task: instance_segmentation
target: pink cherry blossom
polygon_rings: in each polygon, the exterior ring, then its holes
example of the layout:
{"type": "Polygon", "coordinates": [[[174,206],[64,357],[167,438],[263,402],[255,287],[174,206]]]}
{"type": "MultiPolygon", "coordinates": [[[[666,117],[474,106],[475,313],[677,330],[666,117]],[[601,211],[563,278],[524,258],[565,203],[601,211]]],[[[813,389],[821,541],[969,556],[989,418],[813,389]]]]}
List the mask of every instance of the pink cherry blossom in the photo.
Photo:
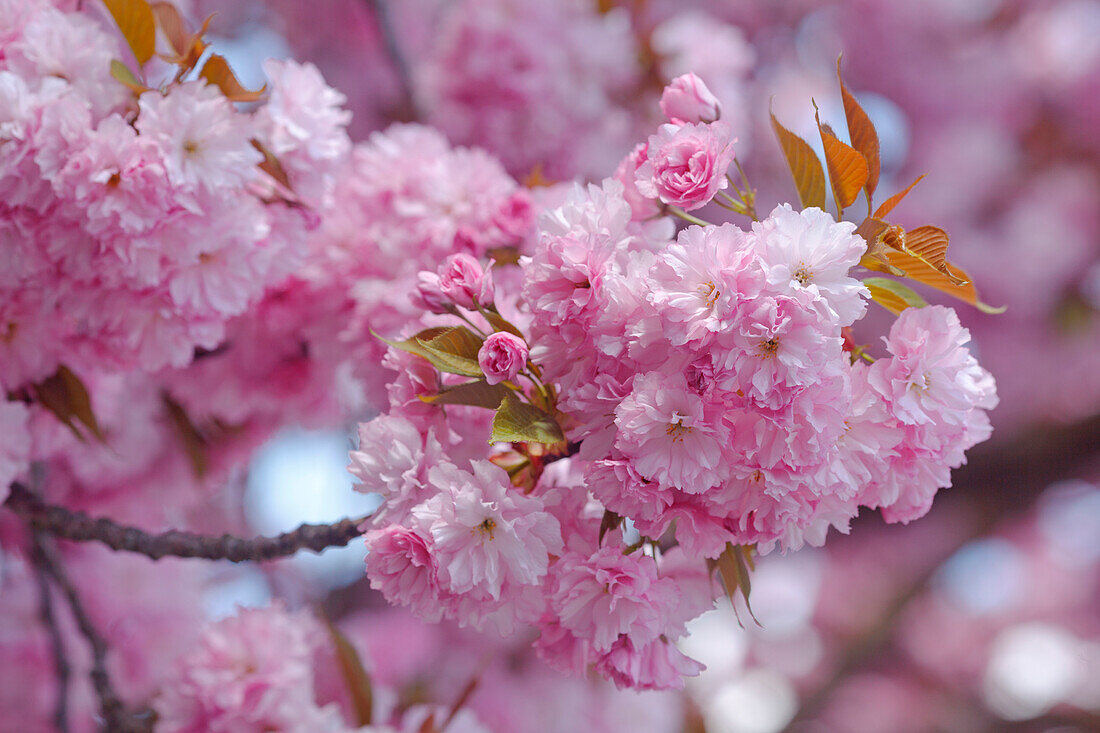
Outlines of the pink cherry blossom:
{"type": "Polygon", "coordinates": [[[757,295],[762,287],[764,274],[748,235],[730,223],[717,227],[688,227],[681,231],[676,242],[661,253],[650,273],[650,290],[646,297],[657,311],[662,321],[662,333],[674,345],[682,345],[690,341],[705,341],[715,333],[731,329],[737,320],[739,303],[757,295]]]}
{"type": "Polygon", "coordinates": [[[891,328],[889,336],[884,339],[893,358],[877,361],[870,370],[868,381],[889,402],[891,411],[902,423],[912,425],[929,424],[964,425],[970,410],[976,407],[990,409],[996,406],[997,400],[992,378],[987,371],[981,368],[965,346],[971,335],[961,325],[956,312],[943,306],[931,306],[918,309],[905,309],[891,328]]]}
{"type": "Polygon", "coordinates": [[[347,469],[362,482],[354,488],[358,491],[381,494],[386,501],[373,519],[376,523],[381,516],[402,516],[413,506],[420,503],[425,497],[424,483],[429,472],[441,458],[441,447],[431,431],[423,435],[414,423],[400,415],[381,415],[366,423],[360,423],[358,430],[361,450],[354,450],[349,453],[351,464],[347,469]]]}
{"type": "Polygon", "coordinates": [[[755,240],[766,270],[768,286],[779,294],[794,294],[802,298],[839,326],[849,326],[862,315],[866,307],[867,289],[848,274],[857,263],[868,245],[855,232],[855,226],[848,222],[837,222],[828,214],[814,207],[795,212],[789,204],[781,204],[764,220],[753,225],[755,240]]]}
{"type": "Polygon", "coordinates": [[[513,380],[519,372],[525,369],[529,351],[526,343],[520,338],[508,332],[496,332],[489,335],[479,350],[478,357],[479,364],[486,375],[487,384],[497,384],[503,381],[513,380]]]}
{"type": "Polygon", "coordinates": [[[632,391],[616,410],[616,421],[619,431],[615,445],[631,462],[640,475],[665,487],[672,487],[691,493],[702,492],[722,481],[729,473],[725,453],[728,430],[721,418],[719,406],[707,402],[689,388],[683,375],[651,372],[635,378],[632,391]]]}
{"type": "Polygon", "coordinates": [[[176,732],[199,731],[336,730],[343,722],[337,705],[319,706],[314,696],[314,659],[326,642],[325,634],[319,623],[305,613],[290,613],[278,605],[267,609],[241,609],[238,614],[212,625],[195,648],[179,661],[175,674],[153,703],[158,716],[157,730],[176,732]]]}
{"type": "Polygon", "coordinates": [[[621,160],[612,177],[624,186],[624,198],[629,203],[632,213],[632,218],[638,222],[659,216],[661,212],[661,205],[652,198],[644,195],[638,190],[636,173],[638,169],[648,158],[647,154],[648,146],[644,142],[639,144],[621,160]]]}
{"type": "Polygon", "coordinates": [[[406,606],[425,621],[439,621],[445,609],[438,580],[438,569],[427,540],[415,532],[399,525],[390,525],[384,528],[367,532],[365,536],[368,552],[366,560],[368,576],[371,580],[371,587],[379,591],[392,603],[406,606]]]}
{"type": "Polygon", "coordinates": [[[645,690],[660,690],[683,689],[685,677],[694,677],[704,670],[705,666],[685,655],[671,642],[661,638],[639,645],[624,635],[596,662],[595,668],[621,688],[631,688],[645,690]]]}
{"type": "Polygon", "coordinates": [[[550,606],[559,618],[561,627],[592,644],[595,650],[607,652],[623,633],[640,645],[655,640],[663,631],[663,609],[675,604],[675,583],[658,578],[656,561],[639,553],[625,556],[617,547],[603,547],[588,557],[574,552],[566,553],[554,564],[549,597],[550,606]]]}
{"type": "Polygon", "coordinates": [[[436,493],[411,511],[416,528],[432,540],[442,585],[454,593],[466,593],[476,589],[495,599],[499,598],[505,584],[518,586],[535,584],[548,570],[549,554],[561,551],[562,542],[558,521],[543,509],[540,500],[509,489],[504,471],[486,461],[476,461],[472,463],[473,474],[449,464],[434,465],[428,472],[428,484],[436,493]]]}
{"type": "Polygon", "coordinates": [[[689,211],[702,207],[712,199],[717,192],[728,187],[726,172],[735,156],[730,128],[723,122],[705,124],[676,125],[670,124],[662,125],[657,134],[649,137],[646,160],[636,170],[637,190],[643,195],[689,211]]]}
{"type": "Polygon", "coordinates": [[[155,92],[147,92],[141,96],[137,128],[140,134],[155,142],[161,151],[169,178],[174,184],[191,188],[202,186],[210,188],[243,184],[255,176],[255,166],[262,161],[262,154],[251,145],[248,120],[237,112],[217,88],[202,81],[193,81],[174,87],[165,95],[155,92]]]}

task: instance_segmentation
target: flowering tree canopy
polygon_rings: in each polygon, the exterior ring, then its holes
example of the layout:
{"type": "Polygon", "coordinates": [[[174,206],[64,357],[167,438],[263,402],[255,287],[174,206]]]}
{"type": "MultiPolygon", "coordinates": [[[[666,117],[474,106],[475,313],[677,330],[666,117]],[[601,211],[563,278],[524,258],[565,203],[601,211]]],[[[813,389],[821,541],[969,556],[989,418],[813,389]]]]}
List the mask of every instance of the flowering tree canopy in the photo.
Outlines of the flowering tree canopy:
{"type": "MultiPolygon", "coordinates": [[[[702,10],[672,2],[339,0],[314,9],[292,1],[0,0],[0,730],[341,731],[424,733],[536,730],[695,730],[718,719],[709,674],[736,677],[701,636],[716,607],[747,635],[771,623],[752,586],[780,556],[804,557],[836,586],[807,600],[826,625],[864,616],[893,624],[906,602],[935,607],[938,596],[924,584],[951,549],[995,529],[991,518],[964,532],[932,511],[973,448],[990,439],[1000,399],[1020,403],[999,414],[1010,429],[1042,416],[1049,402],[1025,403],[1018,375],[997,391],[1008,329],[1036,330],[1092,293],[1068,223],[1064,248],[1042,260],[1029,306],[990,263],[1022,270],[1017,258],[988,258],[989,239],[1004,233],[1023,251],[1036,233],[1013,203],[992,203],[996,175],[958,161],[1000,159],[996,141],[968,139],[962,123],[914,148],[929,177],[902,173],[890,100],[848,88],[848,66],[900,99],[921,97],[911,80],[861,67],[904,55],[868,29],[906,25],[917,40],[939,28],[887,3],[863,2],[833,35],[852,48],[842,60],[777,31],[796,19],[764,2],[702,10]],[[332,521],[303,520],[279,536],[254,536],[247,505],[272,500],[247,466],[285,426],[353,429],[358,440],[339,455],[372,508],[332,521]],[[341,589],[275,559],[352,544],[365,548],[365,574],[341,589]],[[893,583],[858,548],[917,580],[898,608],[871,615],[834,589],[893,583]],[[259,584],[262,603],[211,612],[211,591],[223,578],[259,584]],[[227,41],[252,32],[282,51],[263,62],[227,41]],[[998,222],[984,238],[953,222],[974,211],[998,222]],[[924,550],[938,558],[924,576],[893,557],[924,550]],[[870,510],[907,540],[865,526],[870,510]],[[806,56],[796,71],[788,45],[806,56]]],[[[796,716],[849,731],[858,701],[897,682],[844,686],[852,660],[844,657],[796,716]]],[[[1020,439],[1020,471],[1077,456],[1072,439],[1034,446],[1020,439]]],[[[1067,173],[1043,169],[1036,195],[1079,219],[1067,173]]],[[[1083,370],[1094,350],[1051,338],[1052,369],[1083,370]]],[[[1100,411],[1100,380],[1084,375],[1071,419],[1100,411]]],[[[935,638],[938,608],[908,626],[919,638],[935,638]]],[[[1060,487],[1052,500],[1085,507],[1092,493],[1060,487]]],[[[921,664],[951,671],[963,661],[926,651],[921,664]]],[[[1005,17],[1017,35],[1042,46],[1031,23],[1005,17]]],[[[1008,475],[979,451],[969,471],[1008,475]]],[[[967,106],[947,97],[937,122],[967,106]]],[[[1001,529],[1022,546],[1040,546],[1029,534],[1001,529]]],[[[920,700],[898,692],[895,711],[920,700]]]]}

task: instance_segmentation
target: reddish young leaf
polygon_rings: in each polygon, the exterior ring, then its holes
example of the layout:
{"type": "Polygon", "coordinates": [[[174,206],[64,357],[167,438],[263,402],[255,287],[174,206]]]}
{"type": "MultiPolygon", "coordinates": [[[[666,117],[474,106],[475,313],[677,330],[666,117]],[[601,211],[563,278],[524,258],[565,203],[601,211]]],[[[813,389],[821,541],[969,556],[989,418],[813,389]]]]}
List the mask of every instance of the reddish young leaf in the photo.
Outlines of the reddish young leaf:
{"type": "Polygon", "coordinates": [[[602,546],[602,542],[607,532],[611,531],[619,527],[623,523],[623,518],[616,513],[609,510],[605,510],[601,522],[598,538],[598,546],[602,546]]]}
{"type": "Polygon", "coordinates": [[[954,275],[948,270],[946,255],[949,239],[947,233],[943,229],[932,226],[921,226],[907,232],[905,236],[905,249],[911,254],[921,259],[950,278],[954,279],[954,275]]]}
{"type": "Polygon", "coordinates": [[[880,172],[880,146],[876,129],[863,109],[845,86],[840,69],[840,57],[837,61],[837,75],[841,90],[846,120],[852,146],[863,155],[868,167],[868,174],[865,186],[869,202],[876,189],[880,172]]]}
{"type": "Polygon", "coordinates": [[[105,437],[100,428],[91,406],[90,397],[80,378],[66,366],[61,365],[55,373],[32,388],[36,401],[52,413],[68,427],[79,440],[85,441],[84,433],[77,427],[76,422],[80,423],[95,437],[103,443],[105,437]]]}
{"type": "Polygon", "coordinates": [[[977,307],[980,311],[991,314],[998,314],[1005,311],[1005,307],[993,307],[981,301],[976,289],[968,274],[957,266],[947,263],[948,274],[941,272],[922,260],[906,252],[891,249],[887,252],[890,263],[902,271],[908,277],[977,307]]]}
{"type": "Polygon", "coordinates": [[[825,152],[826,165],[829,173],[830,182],[838,209],[838,216],[855,201],[867,182],[869,170],[867,161],[859,151],[839,140],[828,124],[821,123],[817,111],[815,115],[825,152]]]}
{"type": "Polygon", "coordinates": [[[890,235],[891,225],[884,221],[867,216],[856,230],[856,234],[863,238],[867,244],[868,249],[862,256],[859,264],[866,269],[899,275],[905,275],[901,271],[892,267],[886,254],[887,246],[883,240],[890,235]]]}
{"type": "Polygon", "coordinates": [[[172,50],[179,57],[184,57],[190,45],[192,37],[186,26],[185,22],[174,5],[168,2],[155,2],[150,5],[153,14],[172,50]]]}
{"type": "Polygon", "coordinates": [[[808,143],[781,125],[771,112],[771,123],[792,175],[803,208],[815,207],[824,209],[826,192],[824,172],[820,161],[808,143]]]}
{"type": "Polygon", "coordinates": [[[882,219],[900,203],[907,195],[926,175],[921,175],[903,190],[890,197],[881,205],[877,209],[874,214],[874,219],[882,219]]]}
{"type": "Polygon", "coordinates": [[[155,24],[153,12],[147,0],[103,0],[105,5],[138,61],[139,65],[143,65],[153,56],[155,49],[155,24]]]}
{"type": "Polygon", "coordinates": [[[521,181],[521,185],[528,188],[548,187],[554,185],[555,181],[546,177],[543,170],[543,165],[540,161],[532,169],[521,181]]]}
{"type": "Polygon", "coordinates": [[[219,55],[212,55],[204,65],[200,74],[201,78],[218,87],[228,100],[236,102],[251,102],[260,99],[267,85],[256,91],[251,91],[244,88],[236,77],[224,58],[219,55]]]}
{"type": "Polygon", "coordinates": [[[172,55],[160,55],[164,60],[181,67],[177,79],[192,69],[199,61],[207,47],[203,38],[214,16],[213,14],[207,17],[197,33],[192,34],[183,18],[173,4],[166,2],[158,2],[151,4],[154,14],[172,49],[172,55]]]}
{"type": "Polygon", "coordinates": [[[731,604],[736,613],[735,596],[740,592],[750,616],[759,625],[751,608],[749,600],[751,590],[750,567],[752,560],[753,547],[736,545],[728,542],[725,549],[716,560],[708,560],[708,564],[717,569],[731,604]]]}
{"type": "Polygon", "coordinates": [[[372,720],[373,702],[373,690],[370,678],[363,665],[357,650],[341,631],[327,618],[322,618],[336,651],[340,669],[346,683],[356,717],[356,725],[361,726],[369,726],[372,720]]]}
{"type": "Polygon", "coordinates": [[[287,173],[275,155],[257,139],[254,138],[250,141],[253,147],[264,155],[264,161],[260,163],[258,167],[270,176],[278,183],[289,191],[293,191],[287,173]]]}
{"type": "Polygon", "coordinates": [[[170,419],[184,450],[187,455],[193,471],[196,477],[203,478],[208,472],[208,442],[201,432],[195,425],[181,405],[165,393],[163,400],[170,419]]]}

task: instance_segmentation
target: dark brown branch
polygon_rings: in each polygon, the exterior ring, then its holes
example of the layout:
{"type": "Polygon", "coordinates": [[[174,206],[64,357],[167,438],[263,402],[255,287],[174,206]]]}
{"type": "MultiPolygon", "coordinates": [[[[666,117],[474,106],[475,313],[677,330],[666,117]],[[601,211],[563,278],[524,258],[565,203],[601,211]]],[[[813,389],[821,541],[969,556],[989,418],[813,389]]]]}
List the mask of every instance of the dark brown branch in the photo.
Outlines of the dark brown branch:
{"type": "Polygon", "coordinates": [[[57,699],[54,718],[55,727],[63,733],[67,733],[70,729],[68,723],[68,697],[71,669],[67,659],[60,630],[54,610],[48,579],[50,575],[46,557],[41,553],[37,542],[32,544],[31,559],[34,566],[40,601],[40,616],[49,636],[57,681],[57,699]]]}
{"type": "Polygon", "coordinates": [[[32,551],[44,572],[49,575],[66,599],[79,629],[91,647],[92,661],[90,677],[99,702],[104,730],[125,733],[141,730],[129,715],[113,687],[105,665],[109,647],[88,615],[78,594],[65,571],[62,563],[49,539],[39,531],[32,531],[32,551]]]}
{"type": "Polygon", "coordinates": [[[237,562],[269,560],[289,556],[301,550],[320,552],[331,547],[342,547],[361,534],[357,528],[363,519],[345,519],[330,525],[316,525],[304,524],[294,530],[272,537],[243,538],[230,535],[210,536],[175,530],[154,534],[104,518],[93,518],[84,513],[44,503],[20,484],[13,484],[9,498],[3,505],[26,520],[33,528],[60,538],[76,541],[98,541],[113,549],[138,553],[156,560],[166,556],[217,560],[221,559],[237,562]]]}

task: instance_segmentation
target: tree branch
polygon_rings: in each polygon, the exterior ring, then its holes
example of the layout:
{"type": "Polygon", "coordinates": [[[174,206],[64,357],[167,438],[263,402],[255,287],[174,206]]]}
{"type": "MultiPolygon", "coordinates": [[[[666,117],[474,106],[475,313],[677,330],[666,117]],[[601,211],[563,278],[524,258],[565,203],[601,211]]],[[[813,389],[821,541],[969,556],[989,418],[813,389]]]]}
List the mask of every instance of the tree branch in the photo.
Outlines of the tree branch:
{"type": "Polygon", "coordinates": [[[88,642],[92,652],[92,666],[90,675],[99,703],[104,730],[122,733],[136,733],[146,728],[129,715],[113,687],[106,668],[107,644],[88,615],[78,594],[71,582],[52,544],[40,531],[32,531],[32,551],[38,564],[53,580],[67,600],[79,630],[88,642]]]}
{"type": "Polygon", "coordinates": [[[71,669],[67,659],[61,634],[55,614],[48,580],[49,574],[47,557],[41,553],[38,542],[33,542],[31,550],[31,560],[34,566],[40,601],[40,616],[49,636],[58,685],[54,721],[56,728],[63,733],[69,733],[68,714],[68,694],[71,669]]]}
{"type": "Polygon", "coordinates": [[[360,534],[358,526],[364,519],[345,519],[330,525],[316,525],[304,524],[294,530],[272,537],[243,538],[230,535],[210,536],[175,530],[154,534],[104,518],[93,518],[84,513],[46,504],[20,484],[12,484],[10,495],[4,506],[23,518],[36,530],[73,541],[98,541],[115,550],[123,550],[144,555],[155,560],[166,556],[217,560],[222,559],[237,562],[269,560],[289,556],[303,549],[320,552],[327,548],[344,546],[360,534]]]}

